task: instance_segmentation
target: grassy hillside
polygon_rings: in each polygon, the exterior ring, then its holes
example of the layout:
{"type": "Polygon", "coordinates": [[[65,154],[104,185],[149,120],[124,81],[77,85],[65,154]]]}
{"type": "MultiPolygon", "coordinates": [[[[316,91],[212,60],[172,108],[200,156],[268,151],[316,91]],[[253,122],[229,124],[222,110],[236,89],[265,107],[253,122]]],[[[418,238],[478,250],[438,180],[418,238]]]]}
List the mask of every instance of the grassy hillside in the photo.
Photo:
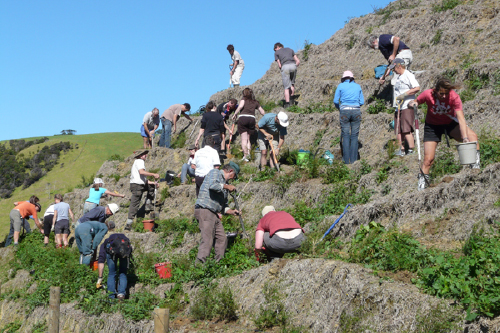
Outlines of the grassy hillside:
{"type": "Polygon", "coordinates": [[[138,133],[101,133],[99,134],[55,136],[49,137],[49,140],[41,144],[32,146],[22,151],[26,157],[31,152],[35,152],[42,147],[48,145],[63,141],[68,141],[73,144],[78,145],[78,149],[73,149],[67,153],[63,153],[60,158],[57,166],[37,182],[26,189],[17,188],[11,198],[0,200],[0,238],[2,238],[9,232],[9,219],[8,215],[13,206],[12,203],[19,200],[27,200],[31,195],[36,194],[41,199],[42,209],[42,213],[52,200],[54,193],[66,193],[82,183],[82,176],[87,178],[93,177],[102,165],[104,161],[109,159],[113,155],[117,154],[124,157],[130,155],[134,150],[142,147],[142,140],[138,133]]]}

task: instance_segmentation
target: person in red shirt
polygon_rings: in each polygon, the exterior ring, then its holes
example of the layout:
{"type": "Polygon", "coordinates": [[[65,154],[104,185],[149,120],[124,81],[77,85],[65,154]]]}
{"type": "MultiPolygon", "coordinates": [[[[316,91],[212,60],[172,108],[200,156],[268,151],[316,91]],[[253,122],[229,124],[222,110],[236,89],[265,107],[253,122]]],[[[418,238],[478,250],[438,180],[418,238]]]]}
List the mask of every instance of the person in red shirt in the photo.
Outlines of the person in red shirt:
{"type": "Polygon", "coordinates": [[[280,211],[275,211],[274,206],[265,206],[262,212],[262,217],[257,226],[255,237],[255,253],[258,260],[260,260],[260,253],[264,252],[269,260],[282,257],[286,253],[292,252],[299,248],[306,237],[301,227],[288,212],[280,211]]]}
{"type": "MultiPolygon", "coordinates": [[[[475,132],[468,127],[465,121],[461,99],[454,89],[460,88],[460,84],[454,84],[449,80],[444,78],[440,78],[433,89],[429,89],[420,94],[416,100],[410,102],[409,106],[418,105],[426,103],[428,108],[425,121],[424,136],[424,160],[422,168],[423,174],[419,174],[418,189],[423,191],[429,179],[429,171],[434,161],[436,148],[443,134],[447,134],[459,142],[478,142],[478,138],[475,132]]],[[[479,143],[477,143],[477,149],[476,162],[470,167],[480,169],[480,151],[479,143]]]]}

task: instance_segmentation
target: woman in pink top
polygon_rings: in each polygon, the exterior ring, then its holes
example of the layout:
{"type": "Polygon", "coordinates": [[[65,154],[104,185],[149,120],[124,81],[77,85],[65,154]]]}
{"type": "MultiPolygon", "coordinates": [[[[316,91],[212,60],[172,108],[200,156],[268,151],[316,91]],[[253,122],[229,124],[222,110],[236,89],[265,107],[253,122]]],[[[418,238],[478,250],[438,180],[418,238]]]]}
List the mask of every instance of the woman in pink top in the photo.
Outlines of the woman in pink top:
{"type": "MultiPolygon", "coordinates": [[[[425,121],[424,136],[424,162],[422,168],[423,174],[419,174],[418,189],[423,190],[429,180],[429,171],[434,161],[436,148],[441,139],[442,134],[447,134],[459,142],[473,142],[478,140],[477,134],[467,126],[465,120],[461,101],[459,96],[453,89],[461,88],[459,84],[454,84],[449,80],[441,77],[436,83],[434,89],[429,89],[420,94],[416,100],[410,102],[410,106],[426,103],[428,108],[425,121]]],[[[470,167],[479,169],[480,163],[479,142],[477,148],[476,163],[470,167]]]]}

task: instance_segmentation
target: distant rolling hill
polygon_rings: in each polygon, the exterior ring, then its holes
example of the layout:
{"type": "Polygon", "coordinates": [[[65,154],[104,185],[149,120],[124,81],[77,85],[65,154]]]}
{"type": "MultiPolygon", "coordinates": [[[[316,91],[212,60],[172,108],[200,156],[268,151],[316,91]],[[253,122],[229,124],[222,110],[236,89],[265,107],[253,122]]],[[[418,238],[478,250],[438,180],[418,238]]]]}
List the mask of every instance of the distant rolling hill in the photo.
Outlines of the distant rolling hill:
{"type": "Polygon", "coordinates": [[[27,199],[34,194],[40,198],[42,206],[41,216],[52,201],[54,193],[66,193],[82,183],[82,176],[88,178],[94,176],[104,162],[114,155],[119,155],[123,157],[130,155],[133,151],[142,147],[142,140],[139,133],[98,133],[100,134],[52,136],[44,143],[32,146],[21,151],[26,156],[42,147],[63,141],[78,145],[78,149],[73,149],[66,153],[61,154],[58,164],[50,172],[28,188],[18,187],[10,198],[0,200],[0,241],[8,233],[10,224],[9,213],[13,206],[13,202],[27,199]]]}

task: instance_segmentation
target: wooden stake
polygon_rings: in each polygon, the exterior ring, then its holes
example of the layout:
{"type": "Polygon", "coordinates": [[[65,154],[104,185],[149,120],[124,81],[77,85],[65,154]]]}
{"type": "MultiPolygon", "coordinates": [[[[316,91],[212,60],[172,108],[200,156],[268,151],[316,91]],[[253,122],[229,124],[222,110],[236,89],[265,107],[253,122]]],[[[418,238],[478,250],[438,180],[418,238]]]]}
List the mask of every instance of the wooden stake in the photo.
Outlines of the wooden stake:
{"type": "Polygon", "coordinates": [[[59,333],[59,328],[60,306],[60,287],[50,287],[49,311],[48,324],[48,333],[59,333]]]}
{"type": "Polygon", "coordinates": [[[155,308],[154,311],[153,315],[154,319],[154,333],[168,333],[169,331],[169,309],[167,309],[155,308]]]}

